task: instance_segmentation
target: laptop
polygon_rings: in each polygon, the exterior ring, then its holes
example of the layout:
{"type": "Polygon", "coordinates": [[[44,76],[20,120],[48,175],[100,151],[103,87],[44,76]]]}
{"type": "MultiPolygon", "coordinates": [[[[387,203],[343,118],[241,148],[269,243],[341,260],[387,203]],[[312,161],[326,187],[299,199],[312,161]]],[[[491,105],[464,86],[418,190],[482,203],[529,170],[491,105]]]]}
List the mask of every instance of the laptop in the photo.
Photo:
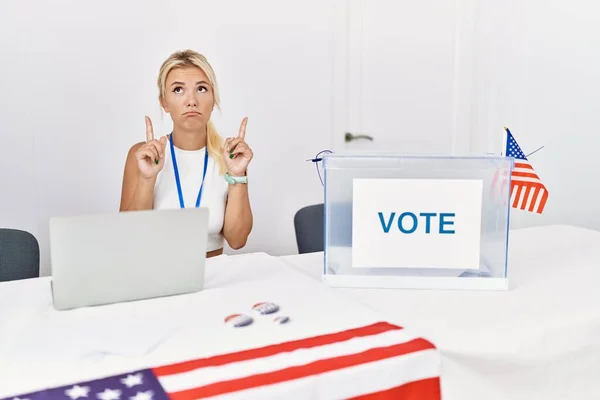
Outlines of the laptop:
{"type": "Polygon", "coordinates": [[[62,310],[196,292],[203,289],[208,231],[208,220],[209,212],[207,208],[189,208],[191,209],[150,210],[51,218],[49,225],[50,260],[52,275],[52,293],[54,308],[62,310]]]}

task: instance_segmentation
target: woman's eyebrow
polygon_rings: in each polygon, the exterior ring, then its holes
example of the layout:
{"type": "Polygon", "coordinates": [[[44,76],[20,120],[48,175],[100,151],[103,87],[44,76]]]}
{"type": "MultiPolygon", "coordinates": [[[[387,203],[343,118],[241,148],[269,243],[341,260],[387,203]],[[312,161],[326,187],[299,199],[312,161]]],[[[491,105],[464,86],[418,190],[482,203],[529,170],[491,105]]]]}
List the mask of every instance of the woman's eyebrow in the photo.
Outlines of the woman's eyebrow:
{"type": "MultiPolygon", "coordinates": [[[[174,81],[170,86],[176,85],[180,85],[185,86],[185,83],[178,81],[174,81]]],[[[204,84],[208,85],[208,82],[204,81],[199,81],[195,83],[195,85],[204,84]]]]}

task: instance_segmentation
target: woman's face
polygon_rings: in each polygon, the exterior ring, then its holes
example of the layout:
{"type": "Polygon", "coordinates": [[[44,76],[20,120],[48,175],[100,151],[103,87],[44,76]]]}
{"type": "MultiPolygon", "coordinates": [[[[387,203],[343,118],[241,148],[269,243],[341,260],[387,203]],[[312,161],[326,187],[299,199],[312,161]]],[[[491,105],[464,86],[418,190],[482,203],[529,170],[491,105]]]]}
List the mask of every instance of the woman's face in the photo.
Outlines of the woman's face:
{"type": "Polygon", "coordinates": [[[213,91],[204,72],[200,69],[196,67],[185,67],[171,70],[168,75],[166,81],[164,98],[162,103],[163,107],[171,116],[175,127],[188,131],[204,129],[210,119],[214,104],[214,100],[213,91]]]}

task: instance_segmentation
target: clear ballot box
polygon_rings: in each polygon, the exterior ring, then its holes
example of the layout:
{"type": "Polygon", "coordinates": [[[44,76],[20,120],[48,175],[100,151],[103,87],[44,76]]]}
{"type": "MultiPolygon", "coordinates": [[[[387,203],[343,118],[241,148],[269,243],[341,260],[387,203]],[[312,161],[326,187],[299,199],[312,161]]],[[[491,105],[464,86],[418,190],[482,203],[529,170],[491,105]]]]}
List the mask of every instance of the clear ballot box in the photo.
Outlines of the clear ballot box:
{"type": "Polygon", "coordinates": [[[324,259],[323,282],[336,287],[490,290],[508,290],[508,251],[511,175],[514,165],[514,158],[494,156],[469,157],[382,155],[351,155],[329,154],[323,158],[324,182],[324,259]]]}

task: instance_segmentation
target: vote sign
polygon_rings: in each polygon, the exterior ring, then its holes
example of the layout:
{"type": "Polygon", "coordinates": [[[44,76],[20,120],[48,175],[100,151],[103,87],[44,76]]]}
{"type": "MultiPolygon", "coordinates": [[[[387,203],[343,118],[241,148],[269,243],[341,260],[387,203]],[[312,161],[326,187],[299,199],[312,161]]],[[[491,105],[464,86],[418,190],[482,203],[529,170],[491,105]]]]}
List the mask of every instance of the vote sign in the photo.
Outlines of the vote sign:
{"type": "Polygon", "coordinates": [[[355,179],[353,182],[352,259],[353,268],[436,268],[459,269],[480,269],[480,245],[482,206],[482,181],[475,180],[427,179],[355,179]]]}

